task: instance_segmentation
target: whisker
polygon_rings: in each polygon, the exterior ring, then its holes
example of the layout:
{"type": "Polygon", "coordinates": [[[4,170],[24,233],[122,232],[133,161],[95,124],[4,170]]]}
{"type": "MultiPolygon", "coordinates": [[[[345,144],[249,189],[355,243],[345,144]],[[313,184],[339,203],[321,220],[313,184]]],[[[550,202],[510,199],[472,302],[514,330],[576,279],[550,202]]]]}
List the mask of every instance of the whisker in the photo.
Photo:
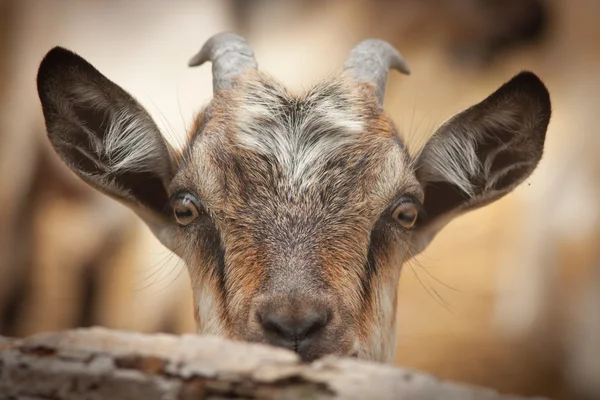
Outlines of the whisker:
{"type": "Polygon", "coordinates": [[[413,104],[411,117],[410,126],[408,132],[408,140],[410,140],[413,133],[413,127],[416,110],[416,107],[417,97],[415,96],[413,104]]]}
{"type": "MultiPolygon", "coordinates": [[[[446,309],[452,313],[453,314],[455,314],[455,311],[450,302],[446,300],[434,286],[430,283],[429,284],[429,288],[434,292],[438,299],[446,305],[446,309]]],[[[419,265],[423,271],[427,272],[427,271],[423,266],[418,263],[417,262],[418,267],[419,265]]],[[[442,285],[446,286],[445,284],[442,285]]]]}
{"type": "MultiPolygon", "coordinates": [[[[150,284],[143,289],[148,289],[156,285],[158,285],[166,281],[173,273],[175,271],[179,268],[181,270],[179,263],[182,261],[178,259],[173,265],[170,258],[169,264],[164,264],[161,268],[162,272],[167,271],[166,273],[162,273],[150,284]],[[170,268],[166,268],[166,265],[170,265],[170,268]]],[[[152,293],[156,294],[160,293],[170,286],[169,283],[166,287],[160,288],[152,293]]]]}
{"type": "Polygon", "coordinates": [[[150,275],[146,277],[141,279],[138,283],[142,283],[151,279],[153,279],[147,284],[134,290],[139,291],[145,290],[163,281],[171,274],[174,269],[173,268],[163,277],[165,271],[165,267],[172,262],[173,258],[177,255],[175,253],[179,250],[179,245],[174,248],[175,252],[170,251],[162,257],[162,259],[153,264],[153,269],[156,268],[150,275]]]}
{"type": "Polygon", "coordinates": [[[174,278],[164,287],[155,293],[159,293],[163,292],[173,285],[181,276],[182,272],[186,270],[185,265],[184,263],[182,268],[182,260],[178,259],[172,271],[179,269],[179,270],[174,278]]]}
{"type": "Polygon", "coordinates": [[[423,266],[420,261],[415,258],[414,258],[409,261],[409,262],[413,262],[418,266],[431,278],[438,283],[447,288],[451,290],[456,292],[460,292],[460,290],[442,281],[431,273],[428,269],[423,266]]]}
{"type": "MultiPolygon", "coordinates": [[[[149,280],[149,279],[156,278],[156,274],[162,271],[162,268],[173,258],[174,254],[169,252],[165,254],[162,258],[149,266],[142,270],[151,270],[152,272],[148,274],[144,277],[139,279],[135,284],[141,284],[149,280]],[[162,267],[159,267],[160,264],[162,267]]],[[[146,288],[154,284],[153,280],[150,284],[142,288],[146,288]]]]}
{"type": "Polygon", "coordinates": [[[149,99],[149,103],[150,101],[152,105],[157,114],[155,116],[160,117],[161,122],[164,124],[164,127],[169,135],[174,135],[174,131],[172,126],[164,114],[154,101],[150,97],[149,99]]]}
{"type": "Polygon", "coordinates": [[[434,290],[436,296],[434,296],[424,283],[422,281],[419,277],[412,265],[409,262],[408,265],[413,273],[413,274],[417,280],[423,288],[431,297],[433,299],[440,305],[448,310],[452,312],[450,308],[449,307],[449,303],[448,303],[434,290]]]}
{"type": "MultiPolygon", "coordinates": [[[[186,124],[182,111],[181,106],[179,94],[179,82],[176,87],[176,99],[178,107],[178,110],[182,125],[186,131],[188,130],[186,124]]],[[[183,148],[184,145],[185,147],[185,143],[178,143],[179,146],[183,148]]]]}
{"type": "Polygon", "coordinates": [[[450,303],[430,284],[431,291],[427,288],[421,279],[413,266],[413,262],[418,266],[437,282],[448,288],[453,290],[458,292],[458,290],[446,284],[435,277],[421,265],[419,261],[413,255],[414,253],[412,248],[409,244],[409,248],[407,250],[411,259],[406,262],[417,279],[421,285],[432,298],[441,305],[449,311],[455,315],[455,310],[452,308],[450,303]],[[431,292],[432,290],[435,295],[435,297],[431,292]]]}

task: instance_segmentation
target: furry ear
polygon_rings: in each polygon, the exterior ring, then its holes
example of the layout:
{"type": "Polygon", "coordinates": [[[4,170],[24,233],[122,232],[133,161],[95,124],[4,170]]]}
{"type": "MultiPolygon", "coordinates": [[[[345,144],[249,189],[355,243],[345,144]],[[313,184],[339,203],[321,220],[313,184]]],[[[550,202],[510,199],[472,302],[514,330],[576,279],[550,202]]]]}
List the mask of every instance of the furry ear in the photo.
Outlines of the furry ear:
{"type": "Polygon", "coordinates": [[[533,172],[542,156],[546,132],[550,120],[551,108],[549,93],[539,78],[531,72],[522,72],[503,85],[486,99],[451,118],[438,129],[425,146],[416,161],[416,174],[425,191],[425,217],[418,220],[413,237],[415,254],[423,250],[442,227],[459,214],[481,207],[498,199],[510,192],[533,172]]]}
{"type": "Polygon", "coordinates": [[[47,54],[40,65],[37,78],[37,86],[45,120],[48,136],[55,150],[68,167],[91,186],[125,204],[141,216],[161,241],[169,248],[173,247],[172,236],[175,225],[170,212],[167,188],[176,171],[177,165],[174,152],[163,138],[157,126],[143,107],[121,88],[109,80],[81,57],[63,48],[56,47],[47,54]]]}

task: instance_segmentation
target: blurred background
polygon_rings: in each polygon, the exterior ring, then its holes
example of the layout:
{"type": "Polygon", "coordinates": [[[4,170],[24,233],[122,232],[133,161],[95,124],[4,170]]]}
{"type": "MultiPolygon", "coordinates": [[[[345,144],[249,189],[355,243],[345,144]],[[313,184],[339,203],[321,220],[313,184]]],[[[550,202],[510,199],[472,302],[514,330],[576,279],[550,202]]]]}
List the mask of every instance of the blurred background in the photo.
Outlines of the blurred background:
{"type": "Polygon", "coordinates": [[[385,107],[397,124],[410,148],[416,151],[440,123],[453,114],[481,100],[522,69],[533,70],[548,84],[554,109],[543,160],[532,177],[507,198],[453,221],[418,259],[405,266],[399,288],[397,364],[427,371],[440,377],[492,387],[506,393],[550,396],[557,399],[600,399],[600,141],[600,1],[594,0],[472,0],[246,1],[0,0],[0,335],[14,336],[91,325],[150,332],[193,332],[191,292],[184,264],[160,245],[130,211],[86,187],[60,163],[47,142],[34,80],[39,62],[51,46],[62,45],[75,51],[131,93],[147,108],[170,141],[178,145],[195,112],[211,97],[210,67],[186,68],[187,61],[213,33],[231,29],[247,37],[254,49],[260,68],[298,90],[339,69],[352,46],[366,37],[384,38],[396,46],[410,63],[412,76],[391,73],[385,107]]]}

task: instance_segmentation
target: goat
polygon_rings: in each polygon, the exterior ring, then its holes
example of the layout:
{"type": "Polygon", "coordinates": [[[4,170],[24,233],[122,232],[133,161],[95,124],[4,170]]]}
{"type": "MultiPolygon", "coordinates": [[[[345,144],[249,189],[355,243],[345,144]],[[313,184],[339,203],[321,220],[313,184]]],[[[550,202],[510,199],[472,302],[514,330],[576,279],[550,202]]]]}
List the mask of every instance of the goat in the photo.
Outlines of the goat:
{"type": "Polygon", "coordinates": [[[397,287],[402,264],[422,251],[449,221],[465,212],[487,205],[510,192],[531,174],[541,158],[551,113],[550,96],[543,82],[532,72],[521,72],[481,102],[461,112],[442,124],[417,155],[411,155],[382,107],[389,68],[409,73],[408,65],[389,43],[376,39],[365,40],[352,49],[340,73],[296,95],[258,69],[254,54],[246,40],[234,33],[221,33],[210,38],[188,65],[195,66],[212,61],[214,98],[196,117],[183,150],[179,151],[168,144],[147,112],[132,97],[79,56],[59,46],[49,51],[39,66],[37,86],[50,142],[67,166],[92,187],[128,206],[142,218],[160,241],[185,261],[193,287],[197,332],[285,347],[296,351],[305,362],[330,354],[388,362],[394,357],[397,287]]]}

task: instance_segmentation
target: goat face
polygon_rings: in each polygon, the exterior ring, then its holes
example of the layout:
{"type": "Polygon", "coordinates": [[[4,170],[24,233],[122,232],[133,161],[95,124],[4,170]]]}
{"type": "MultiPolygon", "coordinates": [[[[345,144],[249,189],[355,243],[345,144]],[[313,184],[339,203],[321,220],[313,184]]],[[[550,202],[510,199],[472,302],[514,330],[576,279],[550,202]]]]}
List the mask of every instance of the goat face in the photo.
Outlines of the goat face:
{"type": "Polygon", "coordinates": [[[422,250],[448,221],[461,213],[482,206],[502,197],[531,174],[541,157],[550,113],[549,92],[532,72],[517,75],[482,102],[454,116],[439,128],[417,157],[409,156],[392,122],[382,113],[381,104],[388,67],[408,70],[398,53],[382,41],[364,41],[353,50],[341,74],[300,94],[294,94],[258,70],[246,42],[232,33],[213,37],[191,63],[196,65],[209,58],[213,61],[215,94],[210,104],[198,115],[183,153],[175,151],[163,139],[152,119],[135,100],[78,56],[59,47],[50,51],[42,62],[38,75],[38,88],[50,141],[65,163],[87,183],[134,209],[162,242],[186,261],[193,286],[198,332],[278,345],[296,350],[305,361],[327,354],[355,355],[361,358],[386,361],[393,357],[397,284],[402,263],[422,250]]]}

